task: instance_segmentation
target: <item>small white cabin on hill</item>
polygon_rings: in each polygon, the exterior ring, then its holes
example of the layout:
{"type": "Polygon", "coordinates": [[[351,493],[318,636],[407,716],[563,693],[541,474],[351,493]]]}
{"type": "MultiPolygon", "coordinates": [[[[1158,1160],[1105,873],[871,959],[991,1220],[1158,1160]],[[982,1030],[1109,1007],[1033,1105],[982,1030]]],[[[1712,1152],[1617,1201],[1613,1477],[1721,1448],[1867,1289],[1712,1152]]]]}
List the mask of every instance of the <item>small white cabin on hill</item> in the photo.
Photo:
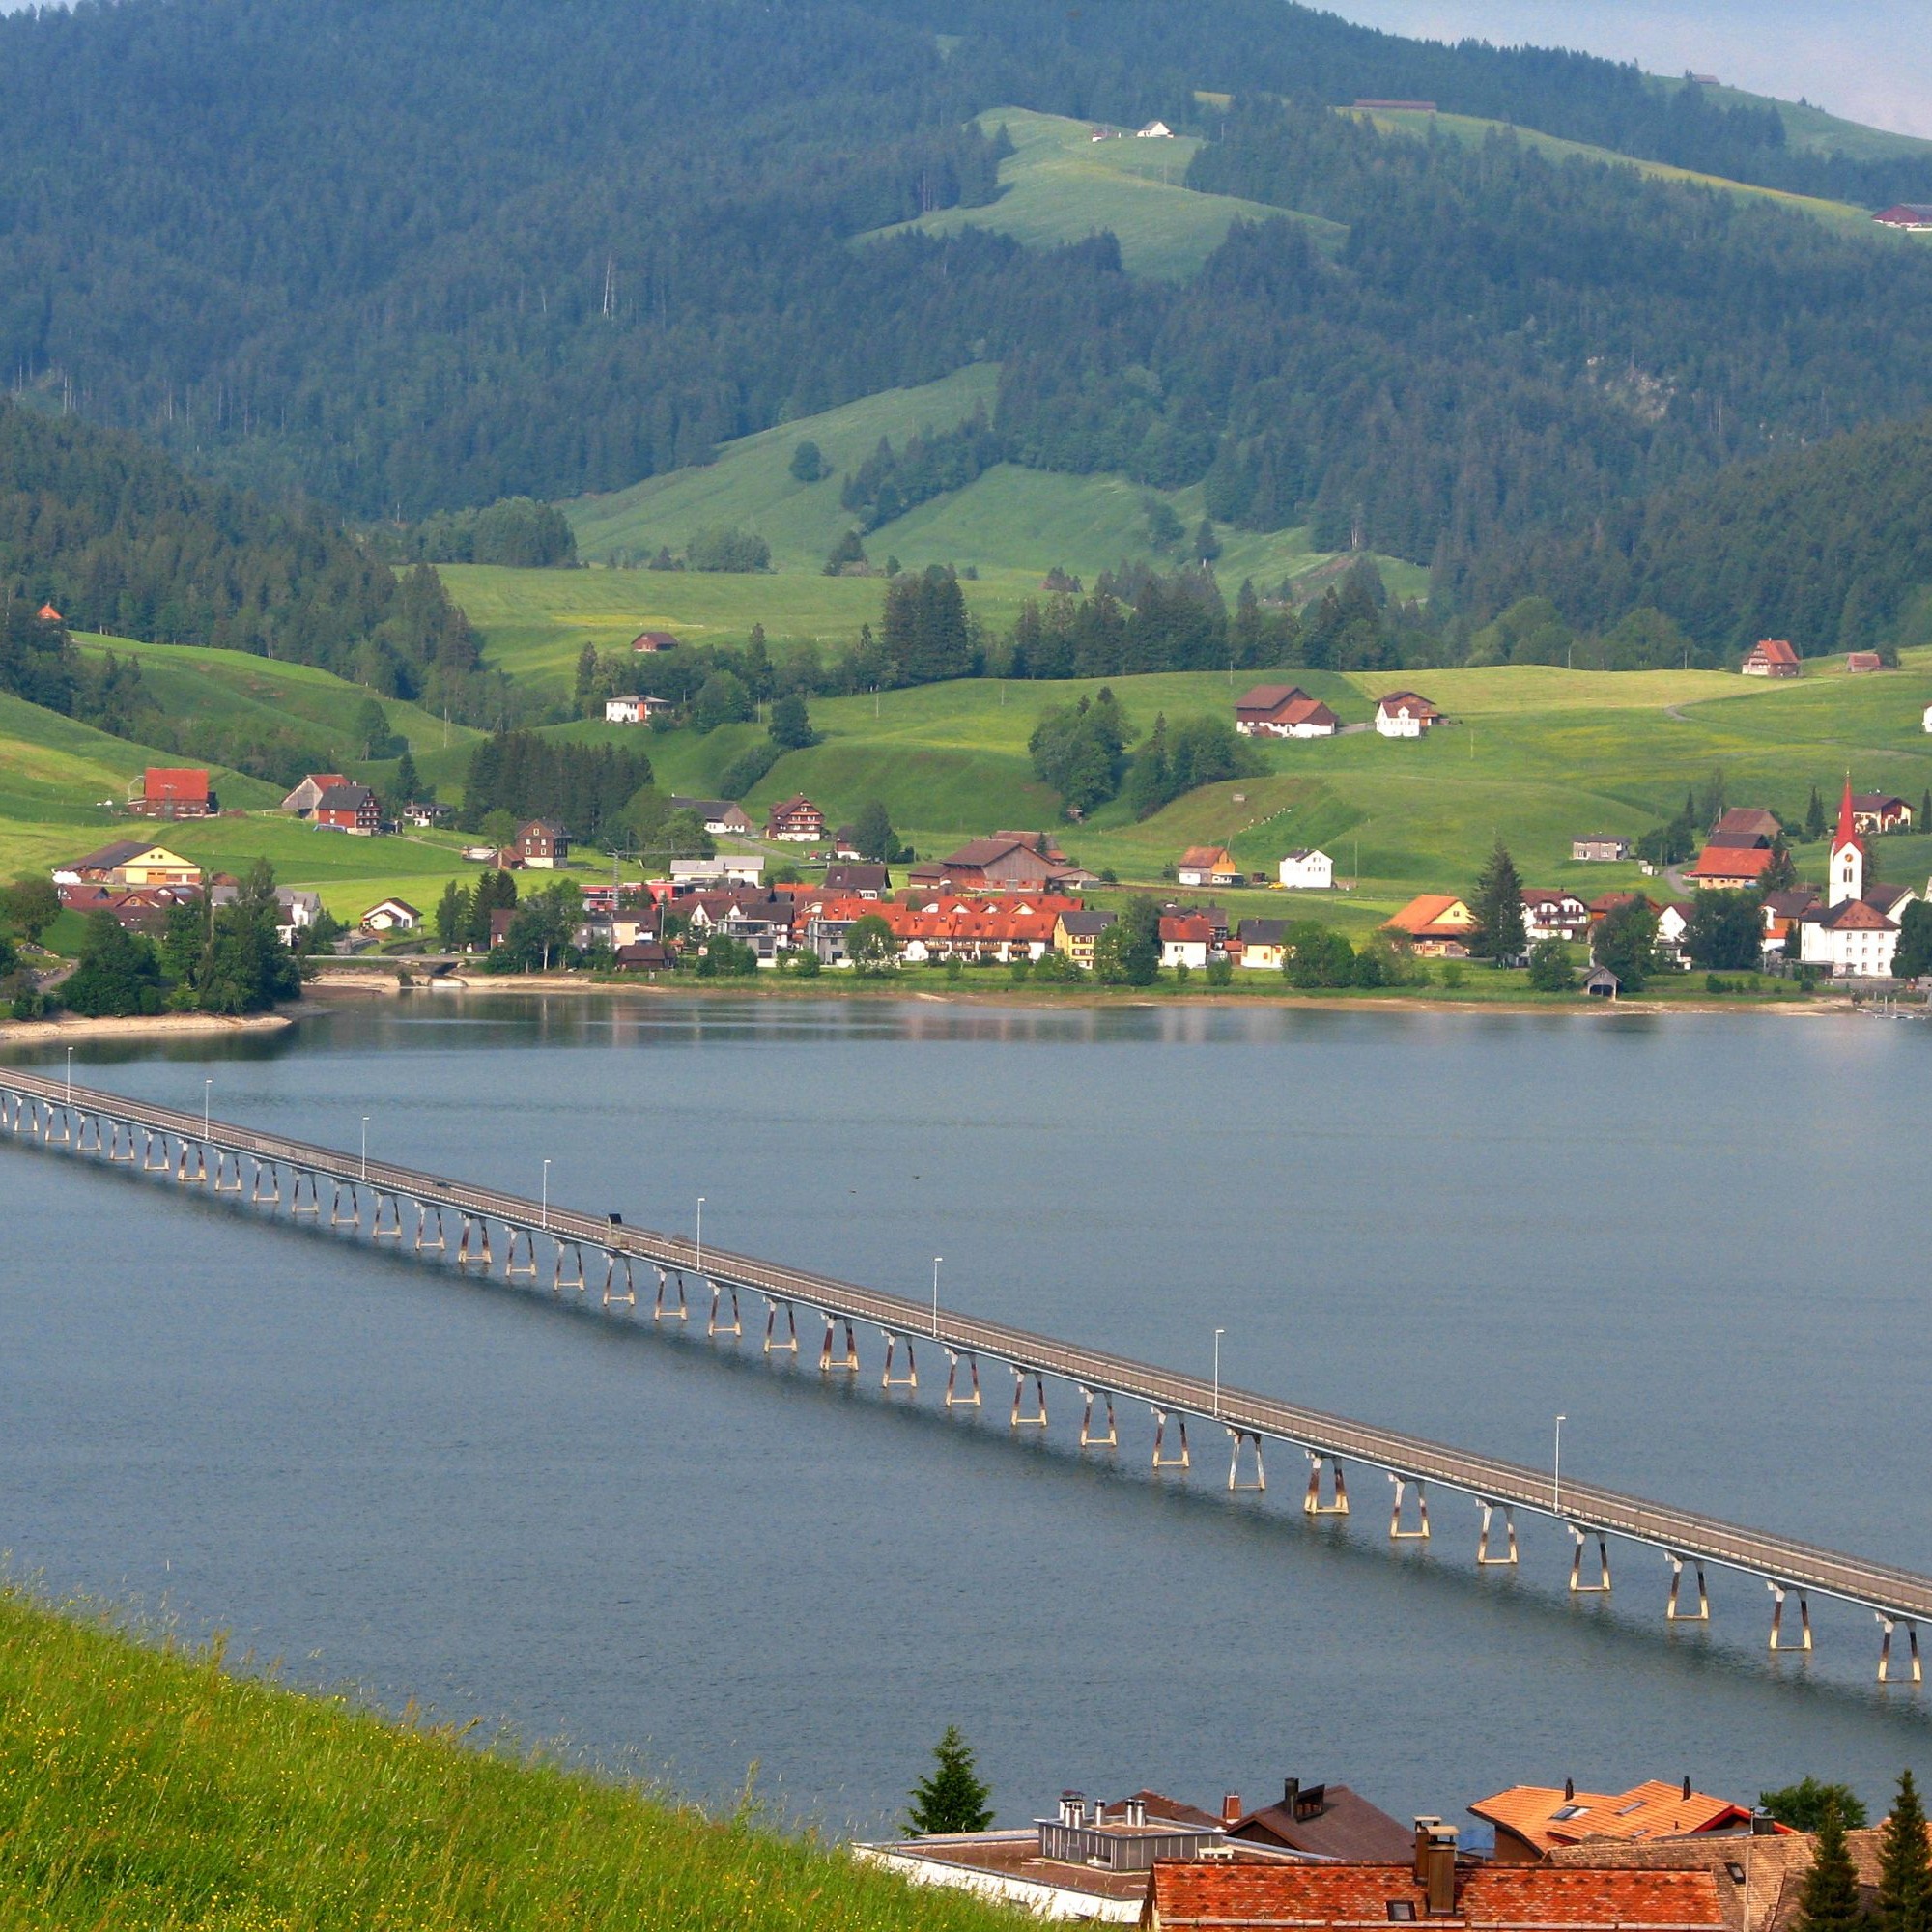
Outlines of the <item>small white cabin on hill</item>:
{"type": "Polygon", "coordinates": [[[1291,851],[1280,861],[1279,877],[1282,887],[1293,890],[1332,890],[1334,882],[1332,858],[1319,849],[1304,848],[1291,851]]]}

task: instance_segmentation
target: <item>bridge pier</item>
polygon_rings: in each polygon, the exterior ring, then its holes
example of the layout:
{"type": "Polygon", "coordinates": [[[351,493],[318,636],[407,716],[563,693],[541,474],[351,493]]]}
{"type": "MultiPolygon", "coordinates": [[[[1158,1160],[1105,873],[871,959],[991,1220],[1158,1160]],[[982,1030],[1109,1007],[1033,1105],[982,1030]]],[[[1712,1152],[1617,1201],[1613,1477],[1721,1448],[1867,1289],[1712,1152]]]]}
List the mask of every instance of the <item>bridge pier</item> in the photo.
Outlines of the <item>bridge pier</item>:
{"type": "Polygon", "coordinates": [[[293,1171],[290,1210],[293,1217],[304,1213],[319,1216],[319,1182],[314,1171],[298,1168],[293,1171]],[[309,1199],[305,1208],[301,1203],[301,1188],[305,1179],[308,1185],[309,1199]]]}
{"type": "Polygon", "coordinates": [[[602,1305],[608,1308],[618,1301],[635,1309],[637,1296],[631,1257],[612,1250],[606,1250],[607,1265],[602,1292],[602,1305]],[[624,1271],[625,1289],[621,1294],[612,1292],[616,1269],[620,1262],[624,1271]]]}
{"type": "Polygon", "coordinates": [[[1265,1491],[1266,1485],[1263,1458],[1262,1440],[1259,1435],[1229,1426],[1227,1432],[1231,1439],[1231,1460],[1228,1482],[1230,1492],[1240,1490],[1265,1491]],[[1242,1444],[1252,1441],[1254,1453],[1254,1478],[1250,1483],[1239,1480],[1242,1444]]]}
{"type": "Polygon", "coordinates": [[[403,1234],[400,1196],[378,1190],[374,1192],[370,1236],[372,1240],[393,1239],[400,1242],[403,1234]],[[388,1226],[384,1224],[384,1202],[388,1206],[388,1226]]]}
{"type": "Polygon", "coordinates": [[[255,1159],[250,1197],[250,1205],[266,1205],[279,1208],[281,1194],[281,1172],[278,1163],[259,1159],[255,1159]],[[265,1175],[273,1177],[272,1193],[263,1193],[263,1181],[265,1175]]]}
{"type": "Polygon", "coordinates": [[[568,1241],[553,1236],[554,1253],[553,1294],[559,1293],[566,1286],[582,1292],[586,1286],[581,1248],[575,1241],[568,1241]],[[563,1270],[563,1255],[567,1248],[572,1253],[575,1261],[574,1279],[566,1279],[563,1270]]]}
{"type": "Polygon", "coordinates": [[[957,1373],[959,1353],[948,1348],[949,1374],[944,1405],[949,1408],[955,1406],[981,1407],[981,1395],[977,1355],[969,1353],[966,1358],[969,1367],[970,1392],[963,1394],[956,1393],[957,1373]]]}
{"type": "Polygon", "coordinates": [[[505,1280],[512,1280],[520,1275],[533,1281],[537,1273],[534,1236],[529,1230],[505,1221],[506,1242],[505,1280]],[[525,1261],[520,1264],[516,1258],[520,1237],[525,1247],[525,1261]]]}
{"type": "Polygon", "coordinates": [[[348,1183],[347,1188],[352,1209],[349,1215],[343,1215],[341,1209],[344,1192],[344,1183],[338,1181],[333,1185],[329,1222],[330,1227],[354,1225],[359,1230],[361,1218],[358,1187],[354,1183],[348,1183]]]}
{"type": "Polygon", "coordinates": [[[213,1188],[215,1193],[228,1192],[239,1194],[243,1193],[242,1169],[242,1156],[241,1152],[217,1148],[213,1188]]]}
{"type": "Polygon", "coordinates": [[[1391,1472],[1389,1478],[1394,1488],[1389,1534],[1391,1541],[1414,1540],[1427,1542],[1431,1535],[1425,1484],[1419,1479],[1413,1479],[1391,1472]],[[1411,1529],[1404,1527],[1404,1507],[1408,1488],[1412,1485],[1415,1491],[1418,1512],[1417,1526],[1411,1529]]]}
{"type": "Polygon", "coordinates": [[[489,1221],[464,1210],[456,1260],[459,1268],[466,1268],[473,1264],[487,1270],[494,1264],[489,1221]],[[472,1251],[472,1237],[476,1245],[472,1251]]]}
{"type": "Polygon", "coordinates": [[[768,1355],[773,1352],[789,1352],[796,1356],[799,1351],[793,1304],[766,1295],[768,1315],[762,1352],[768,1355]],[[776,1338],[775,1329],[777,1316],[781,1305],[786,1316],[786,1337],[781,1341],[776,1338]]]}
{"type": "Polygon", "coordinates": [[[171,1165],[166,1133],[144,1128],[142,1132],[142,1146],[141,1166],[143,1172],[167,1173],[171,1165]]]}
{"type": "Polygon", "coordinates": [[[1575,1542],[1569,1588],[1571,1594],[1609,1594],[1611,1590],[1611,1575],[1605,1537],[1600,1532],[1588,1532],[1573,1522],[1569,1526],[1575,1542]],[[1584,1549],[1590,1534],[1594,1534],[1599,1555],[1599,1580],[1589,1585],[1581,1581],[1581,1568],[1584,1549]]]}
{"type": "Polygon", "coordinates": [[[116,1120],[111,1122],[108,1158],[111,1162],[131,1164],[135,1162],[134,1130],[132,1126],[116,1120]],[[122,1151],[125,1137],[126,1152],[122,1151]]]}
{"type": "Polygon", "coordinates": [[[1685,1559],[1673,1552],[1670,1556],[1672,1576],[1666,1613],[1666,1622],[1685,1621],[1707,1623],[1711,1620],[1704,1566],[1700,1561],[1693,1564],[1697,1593],[1697,1608],[1693,1611],[1680,1610],[1679,1604],[1685,1559]]]}
{"type": "Polygon", "coordinates": [[[1808,1613],[1808,1600],[1805,1592],[1797,1590],[1801,1624],[1801,1638],[1796,1642],[1781,1641],[1782,1621],[1787,1590],[1781,1583],[1767,1578],[1767,1586],[1774,1598],[1774,1613],[1768,1647],[1772,1653],[1786,1651],[1810,1652],[1814,1646],[1808,1613]]]}
{"type": "Polygon", "coordinates": [[[72,1144],[73,1136],[72,1109],[69,1106],[49,1104],[45,1109],[43,1140],[46,1145],[68,1146],[72,1144]],[[55,1121],[59,1121],[59,1133],[54,1132],[55,1121]]]}
{"type": "Polygon", "coordinates": [[[208,1179],[206,1149],[202,1143],[177,1137],[177,1158],[174,1177],[177,1183],[205,1185],[208,1179]],[[192,1172],[189,1161],[190,1153],[193,1157],[192,1172]]]}
{"type": "Polygon", "coordinates": [[[1513,1507],[1507,1505],[1497,1506],[1485,1499],[1482,1505],[1482,1520],[1476,1561],[1479,1567],[1516,1566],[1520,1559],[1513,1507]],[[1498,1506],[1503,1510],[1507,1543],[1507,1554],[1492,1556],[1490,1551],[1492,1512],[1498,1506]]]}
{"type": "Polygon", "coordinates": [[[75,1151],[99,1153],[101,1150],[100,1121],[98,1115],[83,1111],[79,1115],[78,1130],[75,1145],[75,1151]],[[93,1133],[93,1143],[89,1146],[88,1133],[91,1126],[93,1133]]]}
{"type": "Polygon", "coordinates": [[[1025,1370],[1016,1363],[1013,1367],[1015,1381],[1009,1428],[1028,1426],[1046,1427],[1049,1422],[1043,1385],[1043,1377],[1040,1372],[1025,1370]],[[1034,1388],[1033,1413],[1022,1413],[1022,1405],[1025,1386],[1030,1378],[1034,1388]]]}
{"type": "Polygon", "coordinates": [[[419,1200],[415,1203],[417,1213],[417,1223],[413,1250],[418,1253],[430,1252],[442,1253],[446,1247],[446,1237],[440,1206],[428,1204],[419,1200]],[[432,1242],[427,1237],[428,1223],[433,1214],[436,1226],[436,1239],[432,1242]]]}
{"type": "Polygon", "coordinates": [[[1155,1406],[1152,1410],[1156,1423],[1151,1466],[1155,1469],[1172,1467],[1185,1470],[1191,1467],[1191,1458],[1187,1435],[1186,1417],[1184,1413],[1179,1415],[1179,1452],[1178,1456],[1166,1456],[1164,1450],[1167,1411],[1155,1406]]]}
{"type": "Polygon", "coordinates": [[[857,1374],[861,1366],[852,1319],[834,1316],[828,1312],[824,1315],[826,1327],[819,1364],[821,1375],[837,1371],[857,1374]],[[842,1326],[843,1335],[843,1355],[835,1356],[834,1350],[835,1333],[842,1326]]]}
{"type": "MultiPolygon", "coordinates": [[[[1883,1634],[1876,1681],[1882,1685],[1893,1681],[1889,1674],[1891,1644],[1895,1620],[1881,1613],[1874,1612],[1883,1634]]],[[[1905,1625],[1909,1647],[1909,1682],[1916,1687],[1923,1682],[1917,1628],[1916,1623],[1906,1620],[1905,1625]]]]}
{"type": "Polygon", "coordinates": [[[653,1321],[662,1321],[669,1314],[682,1322],[688,1321],[688,1308],[686,1297],[684,1277],[681,1270],[673,1270],[676,1283],[676,1307],[667,1310],[666,1296],[668,1284],[667,1269],[660,1264],[657,1268],[657,1290],[653,1321]]]}
{"type": "Polygon", "coordinates": [[[881,1328],[881,1333],[886,1343],[886,1355],[881,1386],[885,1389],[901,1386],[916,1390],[918,1386],[916,1360],[910,1338],[906,1344],[906,1374],[895,1376],[894,1371],[898,1338],[894,1331],[881,1328]]]}
{"type": "Polygon", "coordinates": [[[1350,1513],[1343,1467],[1339,1460],[1309,1450],[1310,1472],[1308,1485],[1303,1503],[1304,1513],[1312,1517],[1331,1516],[1346,1517],[1350,1513]],[[1321,1502],[1321,1478],[1324,1464],[1331,1470],[1333,1499],[1326,1503],[1321,1502]]]}
{"type": "Polygon", "coordinates": [[[709,1284],[711,1288],[711,1302],[707,1327],[707,1337],[724,1335],[742,1337],[742,1328],[736,1285],[723,1286],[713,1278],[709,1284]],[[721,1294],[728,1295],[730,1308],[730,1320],[728,1327],[720,1321],[721,1294]]]}
{"type": "Polygon", "coordinates": [[[1082,1447],[1101,1447],[1111,1449],[1118,1447],[1118,1435],[1112,1392],[1102,1392],[1106,1418],[1105,1435],[1096,1434],[1092,1427],[1095,1391],[1083,1388],[1084,1409],[1078,1445],[1082,1447]]]}

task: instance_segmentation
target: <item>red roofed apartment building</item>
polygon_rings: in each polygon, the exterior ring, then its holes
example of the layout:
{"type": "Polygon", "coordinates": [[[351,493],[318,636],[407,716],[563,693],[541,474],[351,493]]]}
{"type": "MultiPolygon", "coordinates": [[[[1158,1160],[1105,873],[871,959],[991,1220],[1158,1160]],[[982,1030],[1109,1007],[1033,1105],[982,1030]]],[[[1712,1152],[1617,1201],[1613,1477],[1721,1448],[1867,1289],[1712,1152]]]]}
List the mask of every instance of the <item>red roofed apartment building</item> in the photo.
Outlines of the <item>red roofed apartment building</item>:
{"type": "Polygon", "coordinates": [[[1216,1861],[1155,1864],[1139,1924],[1150,1932],[1316,1932],[1419,1922],[1508,1932],[1553,1932],[1553,1928],[1625,1928],[1625,1932],[1713,1932],[1724,1922],[1716,1872],[1707,1871],[1610,1870],[1548,1867],[1469,1866],[1457,1864],[1454,1832],[1438,1832],[1410,1863],[1327,1863],[1233,1864],[1216,1861]]]}
{"type": "Polygon", "coordinates": [[[1801,660],[1789,641],[1781,639],[1764,639],[1759,641],[1746,657],[1741,666],[1742,673],[1748,676],[1794,678],[1801,674],[1801,660]]]}
{"type": "Polygon", "coordinates": [[[1253,688],[1236,702],[1236,729],[1240,735],[1285,738],[1314,738],[1334,735],[1339,727],[1339,718],[1326,704],[1315,699],[1297,686],[1264,685],[1253,688]]]}
{"type": "Polygon", "coordinates": [[[200,818],[215,814],[217,802],[210,784],[210,772],[199,768],[150,768],[146,769],[136,795],[129,800],[129,810],[136,815],[169,819],[200,818]]]}

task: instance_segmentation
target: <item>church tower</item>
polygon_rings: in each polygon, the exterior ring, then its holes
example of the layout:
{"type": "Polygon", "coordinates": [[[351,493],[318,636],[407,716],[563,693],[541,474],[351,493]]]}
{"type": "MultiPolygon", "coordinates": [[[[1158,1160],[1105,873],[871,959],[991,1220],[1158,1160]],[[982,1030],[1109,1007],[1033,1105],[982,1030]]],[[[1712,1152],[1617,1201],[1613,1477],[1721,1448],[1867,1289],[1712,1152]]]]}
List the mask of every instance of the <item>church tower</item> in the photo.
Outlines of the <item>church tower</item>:
{"type": "Polygon", "coordinates": [[[1836,828],[1831,849],[1828,904],[1833,907],[1862,895],[1866,851],[1855,824],[1850,780],[1847,775],[1836,828]]]}

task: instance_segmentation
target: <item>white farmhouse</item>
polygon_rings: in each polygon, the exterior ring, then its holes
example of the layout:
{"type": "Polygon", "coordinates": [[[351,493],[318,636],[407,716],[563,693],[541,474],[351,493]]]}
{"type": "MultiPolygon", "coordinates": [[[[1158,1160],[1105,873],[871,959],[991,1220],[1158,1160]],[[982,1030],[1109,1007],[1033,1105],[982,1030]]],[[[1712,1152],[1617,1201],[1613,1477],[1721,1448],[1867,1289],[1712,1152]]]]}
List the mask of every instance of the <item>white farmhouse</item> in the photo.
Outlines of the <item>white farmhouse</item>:
{"type": "Polygon", "coordinates": [[[1932,704],[1928,704],[1924,711],[1922,721],[1923,728],[1926,733],[1932,733],[1932,704]]]}
{"type": "Polygon", "coordinates": [[[1280,862],[1279,876],[1281,887],[1293,890],[1332,890],[1334,882],[1332,858],[1320,849],[1297,849],[1288,853],[1280,862]]]}
{"type": "Polygon", "coordinates": [[[650,696],[625,695],[607,698],[604,715],[607,723],[626,724],[647,724],[655,714],[672,709],[669,700],[650,696]]]}
{"type": "Polygon", "coordinates": [[[1376,731],[1384,738],[1419,738],[1442,719],[1439,709],[1424,696],[1407,690],[1385,694],[1378,702],[1374,723],[1376,731]]]}

